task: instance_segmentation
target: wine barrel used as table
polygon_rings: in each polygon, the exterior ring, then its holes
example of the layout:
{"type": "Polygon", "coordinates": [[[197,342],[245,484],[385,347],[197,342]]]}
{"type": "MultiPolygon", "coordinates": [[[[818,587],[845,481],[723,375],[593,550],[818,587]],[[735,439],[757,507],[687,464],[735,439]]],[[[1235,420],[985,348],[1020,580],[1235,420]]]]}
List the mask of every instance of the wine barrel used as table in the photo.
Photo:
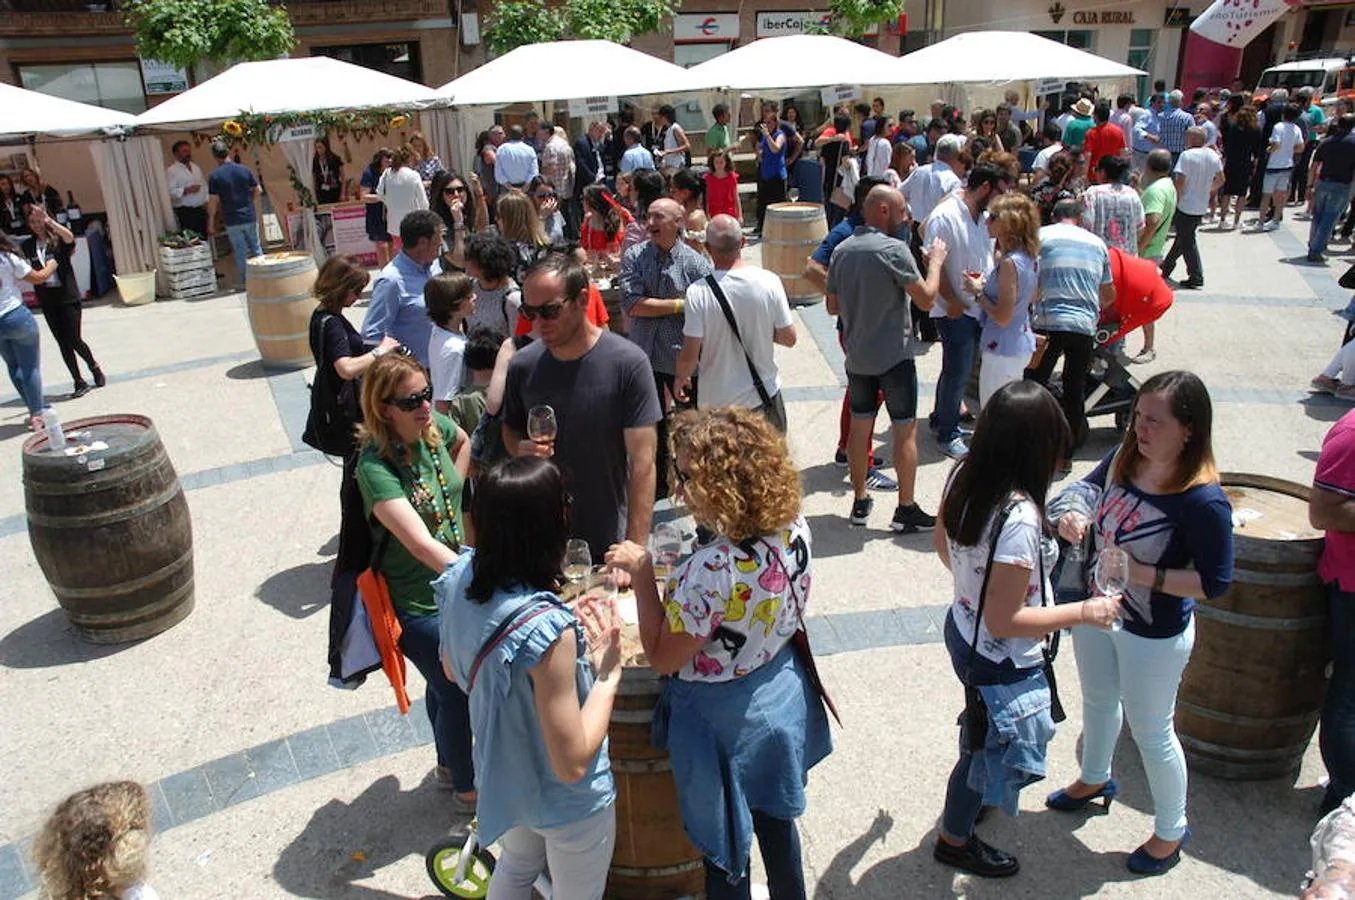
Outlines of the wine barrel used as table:
{"type": "Polygon", "coordinates": [[[616,787],[616,840],[605,896],[611,900],[668,900],[704,896],[704,870],[702,853],[689,842],[683,828],[674,778],[667,752],[653,748],[650,735],[654,712],[664,681],[645,665],[624,666],[608,732],[610,760],[616,787]]]}
{"type": "Polygon", "coordinates": [[[34,554],[55,596],[80,636],[97,644],[138,640],[162,632],[186,617],[195,603],[191,521],[182,486],[150,418],[117,414],[66,422],[67,447],[52,449],[45,434],[28,438],[22,449],[23,480],[29,534],[34,554]]]}
{"type": "Polygon", "coordinates": [[[1328,656],[1324,636],[1328,620],[1324,591],[1315,571],[1322,544],[1321,534],[1310,527],[1307,517],[1308,487],[1278,479],[1248,474],[1224,474],[1221,479],[1238,523],[1234,529],[1235,565],[1232,586],[1223,596],[1197,605],[1195,645],[1180,688],[1176,713],[1177,730],[1189,763],[1198,771],[1221,778],[1244,780],[1284,777],[1297,771],[1318,721],[1326,687],[1325,669],[1328,656]]]}
{"type": "Polygon", "coordinates": [[[767,208],[761,244],[762,267],[776,273],[782,280],[789,302],[793,305],[802,305],[819,301],[823,298],[823,293],[804,276],[807,261],[827,234],[826,216],[823,205],[810,203],[776,203],[767,208]]]}
{"type": "Polygon", "coordinates": [[[265,255],[248,260],[246,284],[248,313],[254,338],[265,368],[283,370],[303,368],[314,363],[309,344],[309,321],[317,303],[311,292],[318,273],[314,258],[310,253],[286,252],[265,255]]]}

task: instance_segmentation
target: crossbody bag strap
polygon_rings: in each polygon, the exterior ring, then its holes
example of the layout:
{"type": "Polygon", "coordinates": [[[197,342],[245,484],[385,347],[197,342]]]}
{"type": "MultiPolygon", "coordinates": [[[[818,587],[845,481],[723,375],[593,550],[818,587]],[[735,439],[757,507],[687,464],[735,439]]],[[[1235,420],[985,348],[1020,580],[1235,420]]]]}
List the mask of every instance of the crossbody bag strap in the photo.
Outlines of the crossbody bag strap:
{"type": "Polygon", "coordinates": [[[976,610],[976,622],[968,656],[966,678],[967,682],[972,680],[972,674],[977,651],[977,645],[982,624],[987,589],[991,577],[998,541],[1007,520],[1020,501],[1017,497],[1008,501],[1001,511],[995,522],[976,610]]]}
{"type": "Polygon", "coordinates": [[[491,652],[495,649],[512,633],[533,620],[557,607],[564,607],[558,601],[533,598],[524,602],[503,618],[483,644],[474,659],[468,675],[467,695],[472,690],[480,667],[491,652]]]}
{"type": "Polygon", "coordinates": [[[747,365],[756,391],[763,406],[768,408],[772,402],[772,398],[760,376],[743,341],[732,309],[721,287],[713,274],[705,277],[705,281],[712,291],[735,338],[744,354],[747,365]]]}

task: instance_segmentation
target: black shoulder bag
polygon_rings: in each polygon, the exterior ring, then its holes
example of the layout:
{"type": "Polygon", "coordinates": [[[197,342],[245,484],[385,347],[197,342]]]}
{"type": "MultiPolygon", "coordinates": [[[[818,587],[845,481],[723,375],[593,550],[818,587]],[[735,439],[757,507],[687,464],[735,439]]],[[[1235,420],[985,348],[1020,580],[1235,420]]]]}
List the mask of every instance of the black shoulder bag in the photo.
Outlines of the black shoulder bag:
{"type": "Polygon", "coordinates": [[[780,433],[785,434],[787,430],[787,421],[783,403],[778,392],[776,398],[770,395],[743,341],[732,309],[723,291],[714,275],[707,275],[704,280],[711,289],[734,336],[744,354],[754,387],[761,403],[759,410],[780,433]]]}
{"type": "MultiPolygon", "coordinates": [[[[1012,498],[1003,508],[995,521],[977,607],[974,634],[969,651],[965,684],[965,714],[966,730],[969,740],[968,749],[972,752],[979,752],[985,746],[988,723],[988,711],[978,687],[972,684],[972,675],[988,586],[990,581],[998,541],[1007,520],[1020,501],[1012,498]]],[[[1057,654],[1060,633],[1057,629],[1046,639],[1042,648],[1044,674],[1051,694],[1051,717],[1056,724],[1067,719],[1059,699],[1053,665],[1057,654]]],[[[1042,606],[1048,606],[1044,567],[1043,547],[1037,545],[1038,567],[1042,606]]]]}
{"type": "Polygon", "coordinates": [[[357,382],[339,379],[330,361],[324,357],[324,332],[327,322],[335,315],[326,313],[312,319],[309,336],[310,347],[318,367],[311,387],[310,408],[302,437],[304,443],[324,453],[345,457],[355,449],[354,429],[359,419],[356,386],[357,382]]]}

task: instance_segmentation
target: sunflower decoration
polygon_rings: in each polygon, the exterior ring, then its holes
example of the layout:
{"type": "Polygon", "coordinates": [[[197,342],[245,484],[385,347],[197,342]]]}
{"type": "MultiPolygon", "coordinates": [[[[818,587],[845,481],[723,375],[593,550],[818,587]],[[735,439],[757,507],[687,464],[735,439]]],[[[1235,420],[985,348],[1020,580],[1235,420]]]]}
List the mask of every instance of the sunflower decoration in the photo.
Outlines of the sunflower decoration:
{"type": "Polygon", "coordinates": [[[232,137],[240,137],[244,134],[244,129],[240,122],[233,120],[227,120],[222,127],[224,132],[232,137]]]}
{"type": "Polygon", "coordinates": [[[402,114],[398,114],[390,119],[389,126],[392,129],[397,129],[405,126],[409,120],[409,116],[402,114]]]}

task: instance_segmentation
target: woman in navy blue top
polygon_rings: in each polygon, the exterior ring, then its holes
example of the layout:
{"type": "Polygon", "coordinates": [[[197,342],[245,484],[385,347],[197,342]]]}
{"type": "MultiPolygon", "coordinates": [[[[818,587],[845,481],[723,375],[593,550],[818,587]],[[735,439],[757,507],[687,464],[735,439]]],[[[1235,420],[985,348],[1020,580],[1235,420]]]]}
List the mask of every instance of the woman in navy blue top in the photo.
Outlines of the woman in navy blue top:
{"type": "MultiPolygon", "coordinates": [[[[1173,722],[1177,689],[1195,639],[1193,612],[1198,597],[1217,597],[1229,589],[1233,566],[1231,507],[1220,487],[1211,446],[1212,405],[1205,385],[1192,372],[1168,371],[1148,379],[1136,399],[1133,424],[1119,449],[1066,493],[1097,499],[1083,508],[1091,514],[1091,563],[1102,548],[1118,546],[1130,555],[1129,585],[1122,602],[1123,629],[1109,633],[1080,626],[1072,630],[1083,697],[1083,748],[1080,779],[1046,799],[1049,807],[1071,812],[1100,797],[1108,808],[1119,787],[1109,769],[1122,718],[1127,718],[1147,776],[1155,810],[1155,833],[1128,858],[1129,869],[1139,874],[1161,874],[1175,865],[1190,834],[1186,819],[1186,764],[1173,722]]],[[[1088,518],[1073,510],[1059,518],[1059,533],[1074,543],[1082,541],[1088,518]]]]}

